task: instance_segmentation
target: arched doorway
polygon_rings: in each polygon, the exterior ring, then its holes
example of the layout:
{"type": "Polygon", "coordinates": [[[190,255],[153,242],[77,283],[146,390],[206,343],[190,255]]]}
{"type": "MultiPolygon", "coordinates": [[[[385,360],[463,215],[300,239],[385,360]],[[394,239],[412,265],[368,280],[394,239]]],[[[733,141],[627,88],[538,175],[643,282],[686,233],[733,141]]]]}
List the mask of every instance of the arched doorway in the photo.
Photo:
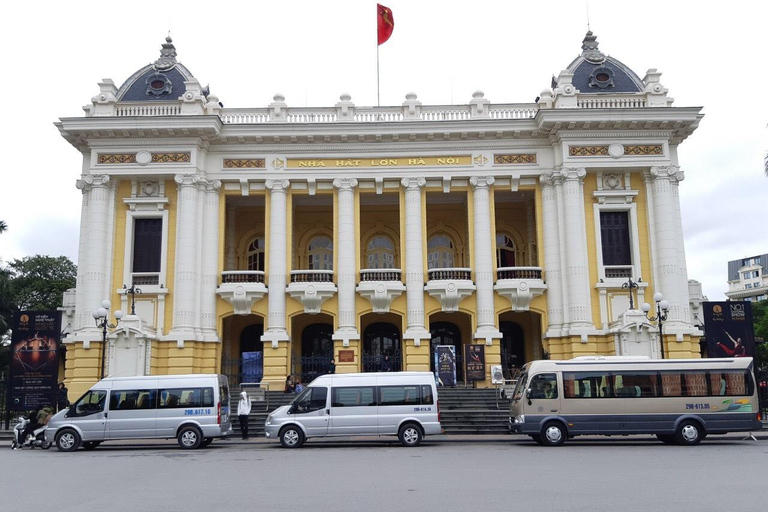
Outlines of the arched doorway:
{"type": "Polygon", "coordinates": [[[501,361],[504,377],[507,379],[511,379],[515,370],[519,369],[526,363],[525,350],[525,339],[524,332],[521,326],[515,322],[505,321],[500,321],[500,330],[502,334],[501,347],[501,361]]]}
{"type": "Polygon", "coordinates": [[[363,356],[362,360],[364,372],[391,371],[400,371],[402,367],[400,346],[401,342],[400,331],[397,326],[386,322],[378,322],[370,325],[365,329],[363,337],[363,356]]]}
{"type": "Polygon", "coordinates": [[[260,382],[263,377],[263,344],[260,339],[263,334],[263,324],[254,324],[244,328],[241,333],[239,342],[240,362],[240,382],[247,383],[253,383],[260,382]]]}
{"type": "Polygon", "coordinates": [[[313,380],[318,376],[322,374],[328,373],[330,362],[333,358],[334,350],[334,346],[332,338],[333,328],[332,324],[318,323],[308,325],[303,331],[301,338],[300,376],[302,383],[307,383],[313,380]]]}
{"type": "Polygon", "coordinates": [[[440,345],[451,345],[455,346],[456,363],[456,376],[457,382],[464,382],[464,358],[463,354],[460,330],[454,323],[448,322],[434,322],[430,324],[431,339],[430,344],[430,367],[431,371],[435,372],[435,346],[440,345]]]}

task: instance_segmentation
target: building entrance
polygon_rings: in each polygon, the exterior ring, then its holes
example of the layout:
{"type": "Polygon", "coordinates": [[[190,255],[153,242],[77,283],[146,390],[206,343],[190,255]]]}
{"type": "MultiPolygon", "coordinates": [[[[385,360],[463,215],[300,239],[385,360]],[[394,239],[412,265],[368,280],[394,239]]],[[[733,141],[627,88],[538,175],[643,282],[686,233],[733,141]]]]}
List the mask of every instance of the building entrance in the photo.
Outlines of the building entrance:
{"type": "Polygon", "coordinates": [[[397,326],[386,322],[379,322],[370,325],[365,329],[363,339],[363,372],[396,371],[400,371],[402,367],[401,354],[401,340],[400,331],[397,326]]]}
{"type": "Polygon", "coordinates": [[[302,382],[306,384],[310,382],[320,375],[328,373],[330,365],[330,362],[333,358],[334,347],[332,338],[333,328],[332,324],[316,323],[306,327],[302,333],[301,342],[301,346],[300,367],[298,373],[302,382]]]}
{"type": "Polygon", "coordinates": [[[514,378],[514,374],[526,363],[525,352],[525,339],[523,329],[516,322],[502,321],[500,324],[500,330],[502,334],[501,347],[501,362],[504,378],[509,379],[514,378]]]}
{"type": "Polygon", "coordinates": [[[457,382],[464,382],[464,357],[461,339],[460,329],[454,324],[450,322],[435,322],[430,324],[431,339],[430,344],[430,367],[431,371],[435,372],[435,355],[436,351],[435,346],[440,345],[453,345],[455,348],[456,362],[456,378],[457,382]]]}

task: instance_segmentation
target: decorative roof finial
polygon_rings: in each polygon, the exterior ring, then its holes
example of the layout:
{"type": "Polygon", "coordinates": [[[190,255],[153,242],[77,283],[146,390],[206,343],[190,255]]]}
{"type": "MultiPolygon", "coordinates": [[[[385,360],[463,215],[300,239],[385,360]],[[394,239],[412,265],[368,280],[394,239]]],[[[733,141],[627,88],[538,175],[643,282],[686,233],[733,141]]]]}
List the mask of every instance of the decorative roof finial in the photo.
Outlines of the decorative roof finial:
{"type": "Polygon", "coordinates": [[[592,31],[588,30],[582,44],[582,55],[588,62],[598,64],[603,63],[606,58],[604,54],[598,50],[597,36],[593,35],[592,31]]]}
{"type": "Polygon", "coordinates": [[[166,38],[166,43],[162,44],[161,56],[154,64],[154,68],[158,70],[165,71],[172,69],[177,63],[176,56],[177,54],[169,31],[169,34],[166,38]]]}

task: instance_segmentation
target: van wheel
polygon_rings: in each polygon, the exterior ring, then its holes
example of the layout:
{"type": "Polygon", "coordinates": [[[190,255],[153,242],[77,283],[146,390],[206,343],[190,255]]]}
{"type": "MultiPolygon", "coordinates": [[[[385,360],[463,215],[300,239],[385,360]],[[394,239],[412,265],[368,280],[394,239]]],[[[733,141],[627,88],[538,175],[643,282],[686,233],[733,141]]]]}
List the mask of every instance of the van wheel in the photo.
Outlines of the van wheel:
{"type": "Polygon", "coordinates": [[[681,445],[695,445],[699,443],[703,437],[703,430],[700,424],[694,420],[684,420],[679,425],[675,435],[675,441],[681,445]]]}
{"type": "Polygon", "coordinates": [[[558,446],[563,444],[567,438],[567,434],[562,424],[556,421],[547,422],[542,429],[541,435],[542,443],[547,446],[558,446]]]}
{"type": "Polygon", "coordinates": [[[100,445],[102,443],[99,441],[93,441],[91,442],[84,442],[82,445],[84,449],[89,451],[94,449],[100,445]]]}
{"type": "Polygon", "coordinates": [[[58,450],[66,452],[69,452],[77,450],[81,443],[81,439],[78,433],[71,429],[65,429],[57,434],[55,440],[58,450]]]}
{"type": "Polygon", "coordinates": [[[421,430],[417,425],[410,423],[401,427],[398,434],[398,438],[403,445],[407,447],[414,447],[420,445],[423,437],[421,430]]]}
{"type": "Polygon", "coordinates": [[[675,442],[675,436],[671,434],[656,434],[656,436],[659,440],[665,444],[674,444],[675,442]]]}
{"type": "Polygon", "coordinates": [[[292,425],[284,428],[280,432],[279,436],[282,446],[286,448],[298,448],[304,443],[304,435],[300,428],[292,425]]]}
{"type": "Polygon", "coordinates": [[[210,445],[214,439],[209,437],[210,438],[204,438],[201,444],[201,447],[206,447],[210,445]]]}
{"type": "Polygon", "coordinates": [[[193,426],[185,426],[179,432],[177,438],[179,445],[184,449],[196,449],[202,444],[202,435],[198,428],[193,426]]]}

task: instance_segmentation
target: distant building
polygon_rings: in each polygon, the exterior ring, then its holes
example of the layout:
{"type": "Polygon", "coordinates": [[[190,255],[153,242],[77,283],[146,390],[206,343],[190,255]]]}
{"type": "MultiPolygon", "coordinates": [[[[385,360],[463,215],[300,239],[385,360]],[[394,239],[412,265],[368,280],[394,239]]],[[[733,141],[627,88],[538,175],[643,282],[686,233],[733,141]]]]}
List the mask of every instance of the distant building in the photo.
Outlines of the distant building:
{"type": "Polygon", "coordinates": [[[760,301],[768,299],[768,278],[766,277],[765,270],[768,266],[768,254],[761,255],[734,260],[728,262],[728,281],[729,289],[725,294],[729,300],[752,301],[760,301]]]}

